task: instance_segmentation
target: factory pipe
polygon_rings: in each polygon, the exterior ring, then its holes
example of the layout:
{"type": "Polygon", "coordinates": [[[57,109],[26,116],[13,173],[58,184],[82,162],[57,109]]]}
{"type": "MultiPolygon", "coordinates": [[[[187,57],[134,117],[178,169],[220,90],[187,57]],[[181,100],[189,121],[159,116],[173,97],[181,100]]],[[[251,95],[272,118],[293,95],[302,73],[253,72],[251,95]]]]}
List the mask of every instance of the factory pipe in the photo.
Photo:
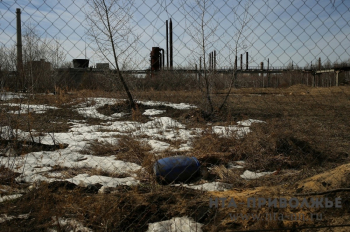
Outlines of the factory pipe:
{"type": "Polygon", "coordinates": [[[165,58],[164,51],[165,53],[164,49],[161,48],[159,49],[161,52],[162,57],[160,58],[162,58],[161,61],[160,65],[160,69],[163,69],[164,71],[164,63],[165,65],[164,61],[165,63],[164,56],[165,58]]]}
{"type": "Polygon", "coordinates": [[[246,70],[248,70],[248,52],[246,52],[246,70]]]}
{"type": "Polygon", "coordinates": [[[172,23],[172,19],[170,19],[169,28],[170,26],[170,45],[169,43],[170,49],[170,69],[173,69],[173,32],[172,23]]]}
{"type": "Polygon", "coordinates": [[[17,28],[17,71],[21,71],[23,67],[22,52],[22,43],[21,26],[21,11],[18,7],[16,10],[17,28]]]}
{"type": "Polygon", "coordinates": [[[169,68],[169,46],[168,35],[169,37],[168,33],[169,35],[168,28],[168,20],[166,20],[166,50],[167,66],[167,71],[169,68]]]}

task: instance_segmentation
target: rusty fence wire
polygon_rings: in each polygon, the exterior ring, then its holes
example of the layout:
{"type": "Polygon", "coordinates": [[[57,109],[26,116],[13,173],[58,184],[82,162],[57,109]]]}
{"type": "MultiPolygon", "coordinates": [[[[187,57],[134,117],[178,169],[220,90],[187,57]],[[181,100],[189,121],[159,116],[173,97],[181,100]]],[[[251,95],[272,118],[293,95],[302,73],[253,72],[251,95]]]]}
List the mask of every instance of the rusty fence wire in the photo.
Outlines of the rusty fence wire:
{"type": "Polygon", "coordinates": [[[131,0],[21,1],[0,0],[0,227],[5,231],[261,231],[350,231],[350,156],[350,2],[338,0],[307,1],[199,0],[165,0],[161,1],[131,0]]]}

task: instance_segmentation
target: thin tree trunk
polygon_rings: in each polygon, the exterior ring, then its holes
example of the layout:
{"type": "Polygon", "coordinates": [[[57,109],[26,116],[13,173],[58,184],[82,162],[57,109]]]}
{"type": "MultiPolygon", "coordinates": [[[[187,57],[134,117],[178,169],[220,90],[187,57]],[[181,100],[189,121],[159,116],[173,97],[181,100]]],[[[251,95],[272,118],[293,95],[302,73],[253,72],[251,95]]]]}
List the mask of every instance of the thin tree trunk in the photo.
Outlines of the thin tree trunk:
{"type": "Polygon", "coordinates": [[[113,39],[112,32],[110,24],[108,8],[107,7],[104,0],[103,1],[103,2],[107,19],[107,21],[109,37],[112,47],[115,63],[117,69],[117,73],[120,80],[123,86],[129,100],[130,107],[135,110],[136,108],[136,106],[132,96],[128,87],[121,72],[119,68],[118,61],[117,57],[114,43],[113,39]]]}

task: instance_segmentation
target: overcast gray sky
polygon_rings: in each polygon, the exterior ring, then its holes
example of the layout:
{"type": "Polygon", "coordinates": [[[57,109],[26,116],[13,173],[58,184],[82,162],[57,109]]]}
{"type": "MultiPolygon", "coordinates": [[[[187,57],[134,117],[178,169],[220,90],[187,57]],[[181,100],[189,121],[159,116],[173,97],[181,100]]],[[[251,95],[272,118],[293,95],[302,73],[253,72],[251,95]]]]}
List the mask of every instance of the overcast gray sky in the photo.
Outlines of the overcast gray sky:
{"type": "MultiPolygon", "coordinates": [[[[246,28],[244,40],[247,49],[240,49],[239,54],[248,51],[252,61],[251,66],[256,66],[262,61],[266,62],[269,57],[271,65],[278,66],[286,65],[292,61],[302,67],[320,57],[324,61],[328,60],[333,61],[348,60],[350,56],[350,1],[336,0],[334,6],[331,0],[256,0],[249,6],[248,14],[253,17],[246,28]]],[[[19,0],[2,0],[0,4],[0,45],[10,47],[16,43],[16,8],[20,8],[22,12],[22,30],[29,22],[34,24],[41,37],[58,38],[67,54],[67,60],[70,61],[74,58],[84,58],[86,45],[86,54],[93,64],[97,62],[104,62],[92,51],[93,44],[86,37],[87,26],[83,9],[87,6],[85,0],[33,0],[29,1],[19,0]]],[[[133,30],[141,36],[135,56],[135,63],[141,70],[149,65],[149,54],[152,46],[166,47],[165,38],[165,20],[172,18],[174,34],[174,66],[185,66],[192,65],[199,60],[198,45],[192,40],[195,33],[193,29],[196,23],[200,22],[200,18],[196,18],[195,14],[200,13],[200,9],[195,4],[195,0],[135,0],[133,8],[133,30]]],[[[216,49],[218,56],[218,66],[230,66],[233,61],[232,50],[235,46],[235,41],[237,17],[241,18],[244,12],[243,7],[246,1],[222,0],[209,0],[204,20],[209,24],[206,28],[207,33],[211,28],[216,27],[214,34],[206,42],[208,53],[216,49]]]]}

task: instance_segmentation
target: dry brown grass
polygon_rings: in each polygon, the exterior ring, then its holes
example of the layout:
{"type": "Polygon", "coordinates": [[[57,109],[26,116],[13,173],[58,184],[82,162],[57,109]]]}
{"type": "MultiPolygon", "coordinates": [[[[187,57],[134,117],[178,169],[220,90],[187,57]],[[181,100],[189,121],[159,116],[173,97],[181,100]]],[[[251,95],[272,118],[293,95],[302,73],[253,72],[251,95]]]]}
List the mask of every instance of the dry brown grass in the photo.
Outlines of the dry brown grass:
{"type": "Polygon", "coordinates": [[[110,156],[114,155],[116,160],[122,160],[128,162],[136,163],[138,164],[142,164],[144,159],[148,154],[151,148],[148,144],[139,141],[133,138],[125,136],[121,136],[115,144],[107,142],[100,142],[96,140],[90,142],[90,146],[81,151],[83,154],[87,154],[97,156],[110,156]]]}
{"type": "MultiPolygon", "coordinates": [[[[303,86],[294,86],[283,89],[235,89],[230,97],[224,111],[217,115],[215,125],[232,125],[239,120],[251,118],[263,120],[267,123],[252,125],[252,132],[242,139],[230,138],[222,138],[214,134],[209,130],[193,142],[193,151],[181,155],[196,156],[203,166],[212,167],[207,179],[232,183],[237,190],[218,193],[229,197],[241,196],[245,198],[253,196],[280,196],[283,192],[291,198],[296,191],[295,186],[302,179],[325,171],[341,164],[349,162],[350,139],[349,135],[350,127],[349,121],[350,109],[350,87],[314,88],[303,86]],[[241,179],[240,174],[245,170],[273,171],[277,170],[276,174],[249,181],[241,179]],[[229,169],[226,164],[238,160],[246,160],[245,169],[229,169]],[[281,190],[272,190],[278,187],[281,190]]],[[[170,151],[166,151],[158,157],[150,153],[150,147],[132,138],[122,137],[117,144],[93,142],[85,152],[93,155],[106,156],[115,155],[117,159],[140,164],[145,170],[137,174],[142,183],[134,187],[117,187],[114,194],[99,195],[88,193],[82,188],[53,188],[46,184],[16,200],[0,203],[0,214],[17,215],[31,212],[29,219],[15,219],[0,224],[4,231],[15,231],[25,227],[29,230],[45,230],[59,227],[53,223],[52,217],[74,218],[96,231],[106,230],[111,231],[116,228],[120,231],[144,231],[149,227],[147,223],[170,219],[175,216],[189,216],[204,224],[206,231],[223,231],[231,229],[280,229],[292,226],[289,221],[284,224],[272,222],[242,221],[235,222],[228,220],[229,209],[208,209],[209,193],[177,187],[157,185],[153,178],[153,164],[157,158],[177,155],[170,151]]],[[[195,91],[150,91],[134,93],[137,99],[163,101],[178,103],[184,102],[201,106],[203,102],[202,93],[195,91]]],[[[170,111],[167,115],[190,126],[209,128],[208,120],[200,109],[184,111],[170,111]]],[[[344,199],[342,209],[327,209],[323,211],[328,219],[317,223],[325,226],[348,216],[349,200],[347,193],[326,195],[332,199],[338,195],[344,199]]],[[[85,99],[89,97],[119,97],[123,94],[91,91],[80,91],[72,94],[62,93],[59,105],[75,99],[85,99]]],[[[45,119],[57,118],[65,125],[67,118],[82,119],[70,111],[69,106],[65,106],[64,111],[48,111],[45,119]]],[[[72,177],[81,173],[89,173],[93,175],[114,175],[97,169],[73,169],[61,170],[56,171],[66,171],[68,176],[72,177]]],[[[50,126],[33,114],[31,128],[47,130],[50,126]]],[[[56,104],[55,96],[42,95],[30,101],[45,104],[56,104]]],[[[11,121],[15,127],[26,128],[28,118],[11,121]]],[[[239,208],[238,211],[244,213],[266,213],[267,209],[247,209],[239,208]]],[[[349,176],[343,176],[340,187],[349,188],[349,176]]],[[[136,121],[145,119],[139,118],[145,107],[141,106],[140,111],[133,114],[136,121]]],[[[9,173],[2,183],[13,182],[14,173],[9,173]]],[[[213,97],[219,102],[225,95],[219,94],[213,97]]],[[[1,118],[1,122],[4,126],[9,121],[1,118]]],[[[281,209],[277,212],[290,212],[290,209],[281,209]]],[[[298,222],[299,227],[308,223],[298,222]]],[[[62,127],[56,131],[69,130],[62,127]]],[[[1,169],[0,173],[9,171],[1,169]]],[[[299,212],[309,212],[303,209],[299,212]]],[[[96,125],[101,121],[95,120],[96,125]]]]}
{"type": "Polygon", "coordinates": [[[13,186],[17,185],[16,181],[15,180],[20,174],[13,171],[1,165],[0,166],[0,185],[4,185],[13,186]]]}

